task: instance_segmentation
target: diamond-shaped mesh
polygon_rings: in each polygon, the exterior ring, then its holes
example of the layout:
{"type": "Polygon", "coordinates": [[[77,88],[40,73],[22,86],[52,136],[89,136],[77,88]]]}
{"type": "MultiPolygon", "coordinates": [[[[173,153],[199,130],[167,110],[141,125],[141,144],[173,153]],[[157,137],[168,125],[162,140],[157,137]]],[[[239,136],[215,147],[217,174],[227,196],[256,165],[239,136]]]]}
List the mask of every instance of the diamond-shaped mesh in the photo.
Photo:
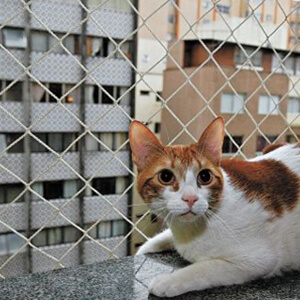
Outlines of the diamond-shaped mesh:
{"type": "Polygon", "coordinates": [[[3,0],[0,4],[0,59],[1,63],[0,82],[0,277],[6,277],[116,258],[135,253],[137,247],[165,224],[150,213],[134,189],[135,171],[131,162],[128,138],[128,127],[133,117],[142,120],[168,144],[197,141],[205,125],[216,116],[222,114],[226,122],[226,140],[224,153],[232,157],[239,156],[246,158],[256,155],[267,144],[279,141],[298,142],[300,102],[299,88],[300,60],[299,54],[300,6],[299,1],[285,0],[236,0],[155,1],[111,0],[3,0]]]}

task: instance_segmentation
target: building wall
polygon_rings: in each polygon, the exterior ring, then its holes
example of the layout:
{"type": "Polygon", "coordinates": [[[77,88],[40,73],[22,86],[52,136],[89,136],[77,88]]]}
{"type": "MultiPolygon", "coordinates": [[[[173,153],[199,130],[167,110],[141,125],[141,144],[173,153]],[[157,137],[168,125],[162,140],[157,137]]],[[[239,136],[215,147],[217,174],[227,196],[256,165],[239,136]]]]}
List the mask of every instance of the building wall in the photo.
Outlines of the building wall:
{"type": "MultiPolygon", "coordinates": [[[[222,115],[226,121],[232,118],[233,114],[222,114],[220,109],[221,101],[221,93],[233,93],[232,88],[226,84],[226,80],[220,71],[212,63],[199,69],[192,78],[192,83],[195,85],[196,89],[187,84],[174,95],[168,105],[174,114],[185,124],[189,123],[193,119],[188,128],[195,138],[199,138],[201,134],[210,121],[214,118],[210,110],[206,107],[201,95],[208,101],[210,101],[210,108],[218,115],[222,115]],[[202,110],[204,111],[198,117],[194,117],[202,110]]],[[[259,96],[267,94],[263,87],[256,90],[262,83],[254,71],[241,69],[230,81],[231,85],[237,93],[246,95],[246,98],[251,97],[246,106],[251,116],[255,119],[256,123],[260,123],[266,116],[258,114],[258,106],[259,96]]],[[[244,141],[247,137],[251,137],[242,150],[246,156],[251,157],[256,156],[256,142],[258,133],[251,134],[257,128],[245,110],[244,113],[236,115],[227,127],[230,134],[244,137],[244,141]]],[[[284,116],[287,114],[287,95],[289,83],[288,78],[285,74],[274,74],[266,81],[265,85],[270,94],[284,96],[284,98],[279,106],[281,111],[284,116]]],[[[183,85],[186,79],[179,70],[173,69],[169,69],[165,71],[164,78],[165,83],[163,96],[167,98],[174,90],[183,85]]],[[[182,131],[182,127],[178,121],[170,114],[168,110],[164,109],[162,117],[163,122],[161,127],[166,127],[168,131],[168,136],[166,131],[162,131],[162,139],[165,143],[174,138],[182,131]]],[[[282,133],[286,127],[285,118],[279,115],[271,115],[259,125],[263,133],[267,135],[278,135],[282,133]]],[[[233,66],[228,66],[232,56],[229,50],[225,48],[224,52],[224,56],[220,55],[219,63],[227,78],[228,78],[238,70],[233,66]],[[229,57],[224,57],[227,51],[229,57]]],[[[187,144],[193,141],[186,133],[182,132],[173,143],[177,144],[187,144]]],[[[258,72],[262,79],[269,75],[269,69],[258,72]]],[[[192,74],[197,69],[194,67],[183,69],[188,74],[192,74]]],[[[285,135],[283,135],[279,141],[285,141],[285,135]]]]}
{"type": "MultiPolygon", "coordinates": [[[[0,50],[0,61],[2,66],[0,72],[0,81],[14,80],[24,73],[24,65],[32,65],[31,72],[33,76],[29,80],[31,94],[27,95],[31,102],[28,112],[23,99],[11,99],[19,102],[1,101],[0,118],[1,116],[0,132],[1,136],[25,132],[25,121],[29,123],[33,134],[81,133],[81,121],[86,124],[98,138],[104,133],[115,134],[128,133],[131,97],[126,96],[126,100],[121,100],[121,107],[116,107],[112,104],[93,103],[86,101],[81,107],[77,100],[72,104],[66,104],[63,98],[63,104],[34,102],[34,93],[33,86],[36,78],[49,88],[50,84],[68,84],[73,87],[81,80],[84,73],[81,66],[81,53],[70,55],[66,52],[58,53],[52,50],[46,55],[42,52],[31,51],[27,62],[25,49],[13,49],[7,48],[10,53],[0,50]],[[83,106],[85,119],[81,119],[81,110],[83,106]],[[18,64],[16,60],[20,61],[23,65],[18,64]]],[[[122,215],[128,216],[128,195],[120,196],[121,192],[116,190],[114,194],[99,196],[92,193],[88,188],[83,193],[72,198],[37,200],[35,194],[31,193],[29,197],[30,205],[29,211],[26,203],[22,201],[11,204],[0,204],[1,219],[5,223],[0,226],[0,239],[14,237],[10,227],[18,230],[20,234],[26,236],[26,231],[30,230],[30,236],[43,226],[44,231],[70,227],[70,222],[79,225],[82,221],[85,229],[95,223],[122,221],[122,215]]],[[[129,151],[126,149],[120,150],[115,159],[112,154],[104,149],[89,151],[85,147],[71,150],[63,155],[64,162],[59,160],[60,151],[56,154],[45,151],[38,153],[33,151],[27,156],[24,151],[20,153],[1,153],[0,163],[5,167],[0,169],[0,188],[6,188],[13,183],[19,183],[21,179],[27,182],[34,180],[37,184],[78,179],[77,173],[87,180],[92,176],[99,179],[112,178],[127,178],[130,184],[128,168],[130,164],[129,151]],[[28,157],[30,161],[28,173],[28,157]]],[[[111,256],[100,244],[104,245],[112,250],[120,245],[115,251],[115,255],[122,256],[127,255],[127,245],[123,242],[125,231],[121,236],[99,237],[94,228],[90,233],[97,242],[87,238],[82,241],[80,246],[66,242],[55,245],[37,246],[31,253],[31,259],[27,260],[29,248],[25,247],[0,272],[4,276],[14,276],[27,273],[30,268],[32,272],[46,271],[59,266],[49,256],[61,259],[64,266],[72,266],[81,263],[89,263],[110,258],[111,256]]],[[[31,6],[34,16],[29,17],[30,39],[33,32],[46,33],[49,29],[58,35],[70,32],[78,37],[82,34],[81,19],[82,12],[78,2],[54,0],[44,1],[36,0],[31,6]]],[[[96,55],[87,57],[85,68],[91,72],[87,79],[80,87],[84,89],[89,85],[113,86],[126,90],[132,83],[132,70],[128,62],[120,56],[107,59],[96,55]]],[[[106,7],[92,13],[93,20],[87,22],[87,36],[105,38],[109,36],[119,42],[130,35],[134,27],[134,16],[131,11],[106,7]]],[[[15,0],[6,0],[0,2],[0,23],[3,24],[17,12],[22,10],[22,2],[15,0]]],[[[26,13],[22,13],[4,28],[15,28],[24,29],[28,23],[26,13]]],[[[0,254],[1,265],[18,249],[10,250],[5,255],[2,248],[0,254]]],[[[21,76],[19,82],[24,82],[26,76],[21,76]]],[[[77,241],[82,233],[77,230],[77,241]]],[[[132,58],[131,53],[125,53],[128,57],[132,58]]],[[[36,236],[41,239],[42,232],[36,236]]],[[[36,243],[34,238],[32,244],[36,243]]]]}

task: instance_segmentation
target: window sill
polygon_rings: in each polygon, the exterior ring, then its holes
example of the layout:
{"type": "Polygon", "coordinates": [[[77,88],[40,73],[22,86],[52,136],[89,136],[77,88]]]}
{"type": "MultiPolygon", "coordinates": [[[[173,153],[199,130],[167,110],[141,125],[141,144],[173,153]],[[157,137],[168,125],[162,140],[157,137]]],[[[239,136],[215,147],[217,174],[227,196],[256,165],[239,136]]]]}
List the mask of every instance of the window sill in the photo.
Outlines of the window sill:
{"type": "MultiPolygon", "coordinates": [[[[176,269],[180,268],[188,264],[177,255],[170,253],[163,254],[132,256],[121,259],[64,269],[4,280],[0,282],[0,289],[1,299],[54,299],[59,300],[74,299],[104,299],[108,300],[123,299],[132,299],[140,300],[149,299],[149,295],[147,287],[151,280],[160,273],[169,273],[176,269]]],[[[300,272],[291,272],[279,277],[257,280],[247,284],[216,288],[208,290],[196,292],[192,292],[176,298],[177,299],[214,299],[223,300],[225,294],[227,299],[261,299],[265,298],[272,299],[298,299],[300,292],[300,272]]],[[[151,299],[159,299],[153,296],[150,296],[151,299]]]]}
{"type": "Polygon", "coordinates": [[[253,67],[249,65],[236,65],[237,70],[238,69],[251,70],[255,70],[259,72],[263,71],[264,70],[263,67],[255,67],[255,66],[253,67]]]}

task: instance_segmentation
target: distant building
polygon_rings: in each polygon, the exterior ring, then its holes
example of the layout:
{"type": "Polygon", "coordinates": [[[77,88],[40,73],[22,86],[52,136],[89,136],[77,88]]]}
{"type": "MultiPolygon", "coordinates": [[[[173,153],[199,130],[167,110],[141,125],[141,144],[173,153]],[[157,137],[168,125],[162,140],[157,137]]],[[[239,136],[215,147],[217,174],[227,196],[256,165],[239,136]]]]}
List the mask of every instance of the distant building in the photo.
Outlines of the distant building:
{"type": "MultiPolygon", "coordinates": [[[[227,122],[232,119],[227,128],[238,146],[246,142],[242,149],[247,157],[252,157],[261,152],[267,142],[260,132],[264,133],[271,143],[279,137],[279,141],[292,140],[293,133],[287,127],[285,117],[292,118],[293,114],[299,114],[299,99],[292,96],[298,91],[292,88],[287,72],[291,74],[297,74],[299,55],[293,53],[285,64],[287,71],[278,63],[278,58],[271,49],[263,48],[256,52],[256,48],[243,45],[248,53],[252,55],[253,69],[249,64],[245,55],[237,44],[228,42],[219,49],[214,55],[215,61],[207,60],[208,56],[205,46],[212,51],[222,42],[211,40],[203,40],[205,47],[200,44],[198,40],[180,41],[173,51],[172,55],[187,74],[194,74],[191,80],[193,87],[189,83],[185,85],[173,96],[168,105],[174,114],[185,124],[192,121],[187,128],[196,138],[200,136],[207,124],[213,119],[212,110],[218,115],[222,115],[227,122]],[[230,78],[230,82],[225,79],[224,75],[230,78]],[[255,123],[259,124],[257,132],[255,123]],[[209,107],[203,99],[208,101],[209,107]]],[[[181,126],[174,116],[170,114],[165,108],[162,115],[162,126],[168,128],[168,134],[162,130],[162,140],[166,142],[170,139],[176,138],[175,143],[184,144],[192,142],[191,137],[183,131],[181,126]]],[[[175,64],[170,61],[164,74],[164,89],[163,95],[166,99],[187,80],[175,64]]],[[[237,151],[236,147],[229,137],[225,137],[223,153],[230,156],[237,151]]],[[[293,127],[294,133],[299,134],[300,128],[293,127]]],[[[279,55],[287,55],[283,51],[279,51],[279,55]]]]}
{"type": "MultiPolygon", "coordinates": [[[[133,59],[131,34],[134,29],[135,17],[128,2],[111,0],[91,14],[98,24],[90,18],[86,25],[79,24],[86,13],[77,1],[65,0],[34,0],[30,6],[33,15],[22,11],[21,0],[3,0],[0,4],[0,24],[6,24],[1,31],[1,43],[11,54],[0,48],[0,81],[2,94],[0,105],[31,130],[33,134],[44,142],[48,148],[28,136],[12,146],[12,143],[24,135],[24,128],[16,121],[0,110],[0,148],[2,152],[0,162],[7,170],[0,168],[0,208],[1,218],[8,226],[0,224],[0,267],[26,242],[10,229],[11,227],[29,238],[40,228],[45,228],[30,241],[36,248],[26,247],[0,270],[2,276],[11,276],[52,269],[57,263],[39,251],[39,249],[60,260],[65,253],[69,252],[62,260],[63,266],[72,266],[81,263],[90,263],[109,258],[110,254],[100,246],[99,242],[115,252],[117,256],[125,256],[128,252],[127,241],[123,240],[129,225],[96,191],[100,192],[123,214],[127,217],[130,199],[128,193],[118,201],[119,196],[130,184],[129,171],[125,168],[130,166],[130,156],[128,146],[121,147],[128,137],[129,120],[127,115],[132,115],[132,100],[135,93],[126,91],[132,85],[133,71],[129,64],[120,53],[111,54],[115,47],[110,37],[118,44],[127,36],[127,41],[122,43],[121,49],[127,58],[133,59]],[[101,220],[89,233],[97,242],[86,238],[72,250],[74,244],[83,234],[73,226],[71,222],[88,229],[91,225],[101,220]],[[78,119],[89,127],[101,144],[88,134],[71,147],[71,143],[83,133],[85,129],[78,119]],[[35,194],[26,191],[19,178],[28,183],[34,181],[31,188],[51,203],[46,203],[35,194]],[[60,38],[71,32],[63,41],[71,56],[59,45],[53,47],[58,41],[49,33],[48,28],[60,38]],[[60,153],[69,148],[62,158],[69,166],[60,161],[50,169],[49,168],[58,158],[50,149],[60,153]],[[20,61],[25,67],[31,65],[31,77],[27,75],[19,76],[25,72],[13,57],[20,61]],[[84,184],[76,172],[86,179],[92,178],[91,185],[95,190],[84,188],[84,184]],[[81,85],[76,85],[87,75],[78,62],[91,72],[81,85]],[[63,106],[57,104],[55,97],[61,98],[67,91],[71,91],[62,100],[63,106]],[[108,148],[113,150],[120,149],[117,156],[121,163],[113,157],[108,148]],[[113,99],[118,99],[123,95],[119,108],[113,106],[113,99]],[[40,81],[50,90],[49,94],[36,82],[35,78],[40,81]],[[18,12],[21,13],[12,20],[7,21],[18,12]],[[110,55],[109,59],[103,63],[104,58],[110,55]],[[77,193],[74,200],[69,199],[77,193]],[[11,175],[9,171],[13,172],[16,176],[11,175]],[[61,217],[60,212],[67,218],[61,217]],[[78,193],[83,187],[84,191],[78,193]]],[[[86,0],[88,7],[92,9],[104,2],[100,0],[86,0]]]]}

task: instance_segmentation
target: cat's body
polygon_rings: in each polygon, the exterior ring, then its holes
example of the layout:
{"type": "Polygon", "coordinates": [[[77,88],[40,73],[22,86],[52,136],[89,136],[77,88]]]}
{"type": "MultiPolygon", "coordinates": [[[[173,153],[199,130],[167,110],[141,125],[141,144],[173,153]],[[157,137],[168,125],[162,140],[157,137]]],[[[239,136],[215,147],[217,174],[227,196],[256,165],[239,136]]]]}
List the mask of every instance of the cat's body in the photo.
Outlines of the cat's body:
{"type": "MultiPolygon", "coordinates": [[[[161,200],[152,201],[152,199],[170,199],[165,206],[173,216],[169,220],[169,229],[161,233],[144,244],[138,253],[158,252],[170,248],[175,248],[180,255],[193,264],[171,274],[161,275],[154,279],[149,287],[150,292],[158,296],[165,296],[169,297],[195,290],[200,290],[216,286],[238,284],[261,277],[279,275],[283,271],[294,269],[300,269],[300,206],[299,202],[300,174],[300,148],[296,145],[286,145],[249,161],[220,161],[219,157],[211,146],[216,144],[217,140],[201,149],[204,140],[207,144],[207,136],[201,139],[199,156],[193,157],[193,151],[188,155],[189,149],[165,149],[173,162],[171,168],[175,171],[177,158],[185,167],[181,174],[174,171],[174,176],[180,184],[160,190],[161,186],[153,185],[154,190],[158,189],[159,196],[155,196],[150,188],[152,178],[147,181],[140,180],[139,191],[152,208],[156,209],[161,200]],[[195,185],[194,175],[198,172],[198,164],[200,171],[209,168],[214,177],[211,182],[207,181],[207,173],[204,177],[201,184],[195,185]],[[191,213],[185,213],[187,202],[191,213]],[[192,199],[190,195],[197,195],[197,199],[192,199]],[[204,151],[211,151],[202,157],[204,151]]],[[[208,129],[209,134],[218,134],[217,129],[208,129]]]]}

